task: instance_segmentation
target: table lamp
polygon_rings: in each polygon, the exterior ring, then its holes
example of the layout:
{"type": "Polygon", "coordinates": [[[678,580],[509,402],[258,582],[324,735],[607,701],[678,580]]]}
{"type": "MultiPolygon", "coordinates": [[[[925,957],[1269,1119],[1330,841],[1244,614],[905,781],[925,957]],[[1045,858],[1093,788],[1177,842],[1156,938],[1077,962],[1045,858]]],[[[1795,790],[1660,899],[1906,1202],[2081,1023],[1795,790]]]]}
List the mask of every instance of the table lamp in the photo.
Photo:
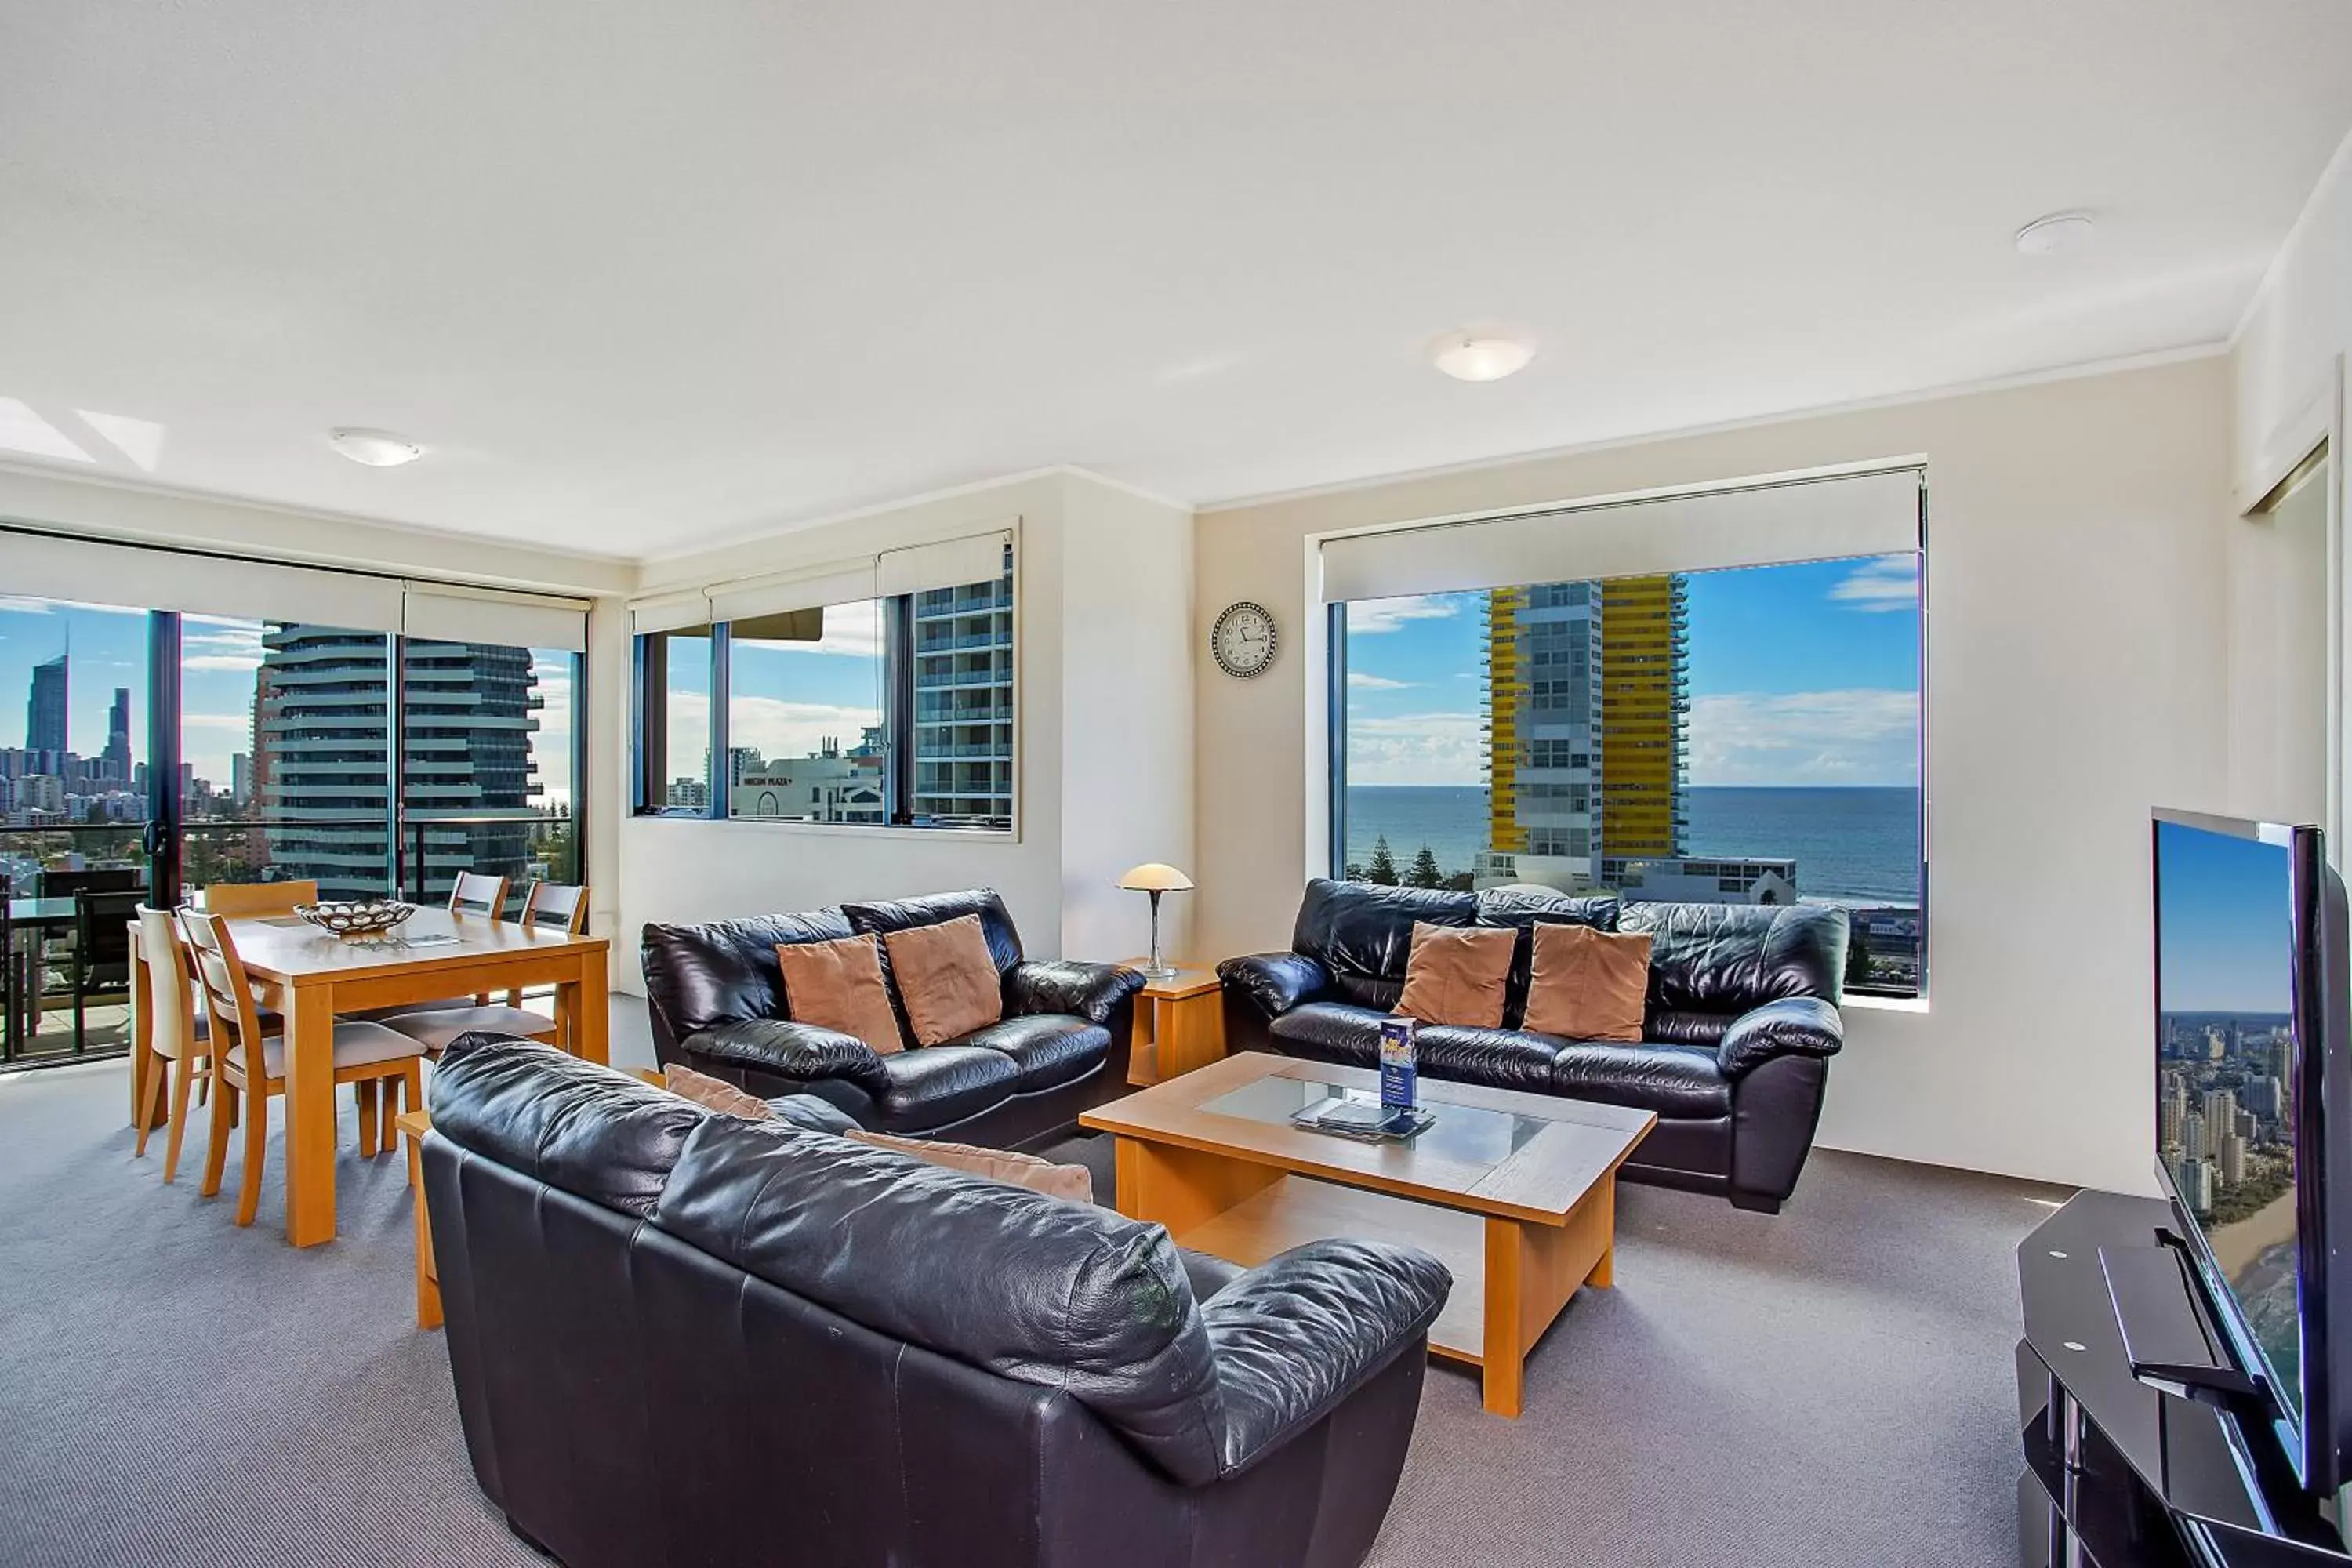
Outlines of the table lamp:
{"type": "Polygon", "coordinates": [[[1150,955],[1143,973],[1150,980],[1172,979],[1178,972],[1173,965],[1164,963],[1160,955],[1160,902],[1163,892],[1192,889],[1194,885],[1191,879],[1174,867],[1161,863],[1146,863],[1129,869],[1117,883],[1121,889],[1147,891],[1151,906],[1151,934],[1150,955]]]}

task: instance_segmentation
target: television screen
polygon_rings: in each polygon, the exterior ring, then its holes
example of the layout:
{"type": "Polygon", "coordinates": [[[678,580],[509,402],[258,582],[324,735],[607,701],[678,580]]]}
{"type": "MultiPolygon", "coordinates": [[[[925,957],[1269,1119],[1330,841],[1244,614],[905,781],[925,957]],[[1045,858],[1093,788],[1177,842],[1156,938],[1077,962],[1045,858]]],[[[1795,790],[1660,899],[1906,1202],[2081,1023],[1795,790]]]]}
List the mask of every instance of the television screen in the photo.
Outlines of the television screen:
{"type": "Polygon", "coordinates": [[[2207,1266],[2232,1300],[2218,1302],[2241,1349],[2257,1355],[2289,1426],[2302,1426],[2303,1349],[2295,1149],[2301,1066],[2296,1048],[2294,871],[2286,835],[2230,833],[2159,818],[2157,824],[2158,1159],[2179,1208],[2200,1232],[2207,1266]]]}

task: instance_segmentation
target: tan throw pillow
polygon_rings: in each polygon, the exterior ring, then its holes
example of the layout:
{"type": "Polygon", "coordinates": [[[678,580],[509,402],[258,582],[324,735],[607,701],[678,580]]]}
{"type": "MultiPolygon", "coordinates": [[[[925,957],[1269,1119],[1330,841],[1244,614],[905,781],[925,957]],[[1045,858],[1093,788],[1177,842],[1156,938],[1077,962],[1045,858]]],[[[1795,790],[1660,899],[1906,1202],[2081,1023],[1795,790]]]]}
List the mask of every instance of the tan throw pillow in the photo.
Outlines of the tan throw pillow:
{"type": "Polygon", "coordinates": [[[1609,933],[1581,925],[1538,924],[1532,929],[1531,971],[1524,1026],[1528,1030],[1582,1040],[1639,1042],[1644,1038],[1644,1010],[1652,940],[1649,934],[1609,933]]]}
{"type": "Polygon", "coordinates": [[[1404,987],[1393,1012],[1423,1024],[1498,1028],[1502,1025],[1507,980],[1517,933],[1509,928],[1454,928],[1414,922],[1404,987]]]}
{"type": "Polygon", "coordinates": [[[905,1153],[941,1167],[961,1171],[1076,1202],[1093,1202],[1091,1174],[1084,1165],[1057,1164],[1031,1154],[955,1143],[903,1138],[853,1129],[843,1135],[853,1140],[905,1153]]]}
{"type": "Polygon", "coordinates": [[[660,1085],[671,1092],[719,1113],[751,1121],[771,1120],[773,1113],[764,1100],[720,1079],[672,1062],[665,1067],[660,1085]]]}
{"type": "Polygon", "coordinates": [[[882,973],[879,949],[871,934],[824,942],[779,944],[776,950],[783,981],[787,1013],[792,1020],[851,1035],[883,1055],[901,1051],[904,1042],[882,973]]]}
{"type": "Polygon", "coordinates": [[[887,932],[884,939],[898,994],[918,1045],[929,1046],[963,1037],[1003,1017],[1001,981],[976,913],[943,922],[887,932]]]}

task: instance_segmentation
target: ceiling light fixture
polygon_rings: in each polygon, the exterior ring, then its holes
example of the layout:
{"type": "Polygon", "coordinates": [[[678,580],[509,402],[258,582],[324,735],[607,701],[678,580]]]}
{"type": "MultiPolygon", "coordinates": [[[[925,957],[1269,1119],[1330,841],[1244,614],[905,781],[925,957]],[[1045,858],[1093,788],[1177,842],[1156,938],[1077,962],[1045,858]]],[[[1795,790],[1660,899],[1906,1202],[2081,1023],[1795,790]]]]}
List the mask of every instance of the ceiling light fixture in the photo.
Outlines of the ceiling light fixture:
{"type": "Polygon", "coordinates": [[[2086,211],[2067,211],[2043,216],[2024,226],[2013,237],[2019,253],[2031,257],[2046,256],[2078,246],[2090,236],[2095,226],[2093,216],[2086,211]]]}
{"type": "Polygon", "coordinates": [[[337,452],[353,461],[367,466],[384,468],[401,466],[424,455],[424,448],[418,444],[395,433],[381,430],[339,426],[328,433],[337,452]]]}
{"type": "Polygon", "coordinates": [[[1535,355],[1535,346],[1528,342],[1504,338],[1476,336],[1465,333],[1449,336],[1434,350],[1432,360],[1440,372],[1466,382],[1489,382],[1504,378],[1524,368],[1535,355]]]}

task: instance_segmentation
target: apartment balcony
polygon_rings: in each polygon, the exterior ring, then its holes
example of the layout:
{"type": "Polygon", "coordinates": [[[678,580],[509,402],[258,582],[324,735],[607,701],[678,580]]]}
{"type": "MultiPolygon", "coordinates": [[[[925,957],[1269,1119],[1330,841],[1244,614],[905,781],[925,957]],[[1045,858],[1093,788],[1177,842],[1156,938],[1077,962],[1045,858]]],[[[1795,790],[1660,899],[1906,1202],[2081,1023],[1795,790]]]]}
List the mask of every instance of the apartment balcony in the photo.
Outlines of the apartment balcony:
{"type": "Polygon", "coordinates": [[[1009,648],[1013,641],[1011,630],[1006,628],[981,633],[940,637],[924,637],[918,639],[915,651],[920,655],[977,649],[1009,648]]]}
{"type": "Polygon", "coordinates": [[[1003,687],[1011,685],[1012,675],[1009,670],[919,671],[915,681],[919,689],[942,689],[1003,687]]]}
{"type": "Polygon", "coordinates": [[[930,727],[1010,721],[1013,717],[1014,710],[1009,705],[934,712],[919,710],[916,721],[919,725],[930,727]]]}

